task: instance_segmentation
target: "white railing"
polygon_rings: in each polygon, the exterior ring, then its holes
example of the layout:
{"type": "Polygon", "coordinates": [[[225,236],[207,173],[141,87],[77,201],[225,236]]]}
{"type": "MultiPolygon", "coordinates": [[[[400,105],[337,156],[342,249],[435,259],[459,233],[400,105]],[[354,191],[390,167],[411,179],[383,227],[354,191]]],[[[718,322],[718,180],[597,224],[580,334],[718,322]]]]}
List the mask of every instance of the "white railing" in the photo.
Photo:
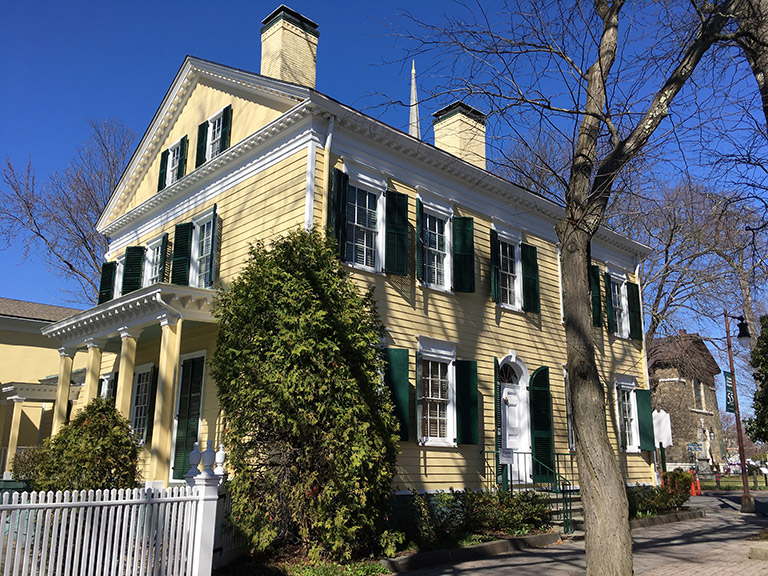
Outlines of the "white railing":
{"type": "MultiPolygon", "coordinates": [[[[188,486],[159,489],[77,491],[4,494],[0,506],[0,576],[88,576],[92,575],[127,576],[209,576],[213,565],[214,535],[221,542],[222,535],[216,525],[220,477],[213,473],[214,453],[209,444],[208,450],[201,454],[195,449],[190,456],[192,467],[187,475],[188,486]],[[202,457],[203,473],[196,468],[202,457]]],[[[234,552],[229,545],[224,547],[228,553],[234,552]]]]}

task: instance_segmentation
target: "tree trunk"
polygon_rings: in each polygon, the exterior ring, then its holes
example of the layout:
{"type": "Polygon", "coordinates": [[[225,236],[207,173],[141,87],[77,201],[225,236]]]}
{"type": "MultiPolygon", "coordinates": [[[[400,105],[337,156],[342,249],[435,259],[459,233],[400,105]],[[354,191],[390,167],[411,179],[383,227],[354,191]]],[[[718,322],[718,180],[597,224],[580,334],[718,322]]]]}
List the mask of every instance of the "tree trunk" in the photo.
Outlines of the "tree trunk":
{"type": "Polygon", "coordinates": [[[587,251],[590,235],[565,219],[558,226],[558,232],[562,245],[563,299],[566,313],[565,324],[568,353],[567,363],[569,395],[575,417],[574,423],[579,482],[584,512],[587,574],[597,576],[629,575],[633,573],[632,545],[628,517],[628,506],[624,483],[614,451],[609,441],[606,424],[606,396],[597,371],[590,302],[585,296],[589,292],[587,251]]]}

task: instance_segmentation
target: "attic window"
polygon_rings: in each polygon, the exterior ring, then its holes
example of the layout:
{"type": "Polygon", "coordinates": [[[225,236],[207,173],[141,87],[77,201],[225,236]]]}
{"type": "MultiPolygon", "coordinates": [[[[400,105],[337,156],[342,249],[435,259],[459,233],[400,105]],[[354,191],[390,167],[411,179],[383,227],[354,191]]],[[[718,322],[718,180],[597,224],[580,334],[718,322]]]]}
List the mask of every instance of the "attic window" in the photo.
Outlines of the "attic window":
{"type": "Polygon", "coordinates": [[[230,140],[232,116],[232,106],[227,106],[199,125],[198,131],[196,161],[195,166],[198,167],[207,161],[217,156],[227,149],[230,144],[230,140]]]}

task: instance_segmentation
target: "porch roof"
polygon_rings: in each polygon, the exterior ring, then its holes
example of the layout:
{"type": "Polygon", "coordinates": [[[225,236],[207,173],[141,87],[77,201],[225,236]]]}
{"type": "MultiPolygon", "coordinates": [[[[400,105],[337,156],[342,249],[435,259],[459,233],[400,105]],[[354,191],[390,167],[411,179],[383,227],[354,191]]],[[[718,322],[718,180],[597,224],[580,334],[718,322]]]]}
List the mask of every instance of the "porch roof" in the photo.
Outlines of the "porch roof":
{"type": "Polygon", "coordinates": [[[87,341],[92,340],[103,345],[112,340],[119,340],[121,331],[135,331],[158,325],[165,320],[175,321],[179,319],[201,323],[215,323],[212,310],[216,294],[215,290],[159,283],[135,291],[48,325],[41,330],[42,334],[57,340],[64,349],[76,349],[85,345],[87,341]]]}

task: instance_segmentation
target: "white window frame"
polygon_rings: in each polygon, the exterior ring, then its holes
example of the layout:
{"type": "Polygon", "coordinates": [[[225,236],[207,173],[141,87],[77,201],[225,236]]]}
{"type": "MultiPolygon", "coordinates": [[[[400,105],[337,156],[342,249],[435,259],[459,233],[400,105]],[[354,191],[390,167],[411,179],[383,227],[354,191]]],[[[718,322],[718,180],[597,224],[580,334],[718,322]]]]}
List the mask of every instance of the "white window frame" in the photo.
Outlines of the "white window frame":
{"type": "MultiPolygon", "coordinates": [[[[208,222],[213,222],[214,210],[212,206],[211,208],[192,220],[193,226],[192,238],[191,240],[190,267],[189,286],[195,287],[199,287],[200,259],[201,256],[199,244],[201,231],[208,222]]],[[[211,236],[211,246],[212,248],[214,238],[211,236]]],[[[214,257],[213,253],[210,257],[214,257]]],[[[213,231],[213,227],[210,229],[213,231]]]]}
{"type": "Polygon", "coordinates": [[[152,374],[154,367],[154,363],[148,363],[135,367],[132,386],[130,414],[129,419],[132,429],[135,433],[139,434],[142,445],[146,440],[146,433],[148,426],[150,417],[154,419],[154,414],[145,413],[145,420],[143,429],[137,431],[135,419],[136,417],[137,399],[139,388],[139,379],[141,375],[148,374],[146,397],[146,402],[142,405],[147,411],[150,404],[150,395],[152,391],[152,374]]]}
{"type": "MultiPolygon", "coordinates": [[[[619,288],[618,293],[620,301],[620,306],[621,318],[619,319],[616,314],[617,306],[614,305],[614,318],[616,321],[616,330],[613,335],[622,338],[629,338],[630,333],[629,320],[629,314],[626,283],[627,283],[627,276],[625,272],[618,270],[609,263],[605,267],[612,284],[617,284],[619,288]]],[[[612,299],[613,293],[613,286],[610,286],[609,294],[612,299]]]]}
{"type": "MultiPolygon", "coordinates": [[[[153,273],[157,257],[159,264],[163,242],[163,236],[160,236],[147,244],[145,250],[143,280],[143,286],[146,287],[157,283],[161,280],[153,280],[153,273]],[[154,253],[158,250],[157,254],[154,253]]],[[[159,275],[162,280],[163,272],[164,271],[160,270],[159,275]]]]}
{"type": "Polygon", "coordinates": [[[115,372],[109,372],[101,374],[101,392],[100,396],[103,398],[109,398],[110,396],[114,396],[114,392],[116,392],[116,386],[117,384],[115,376],[115,372]]]}
{"type": "MultiPolygon", "coordinates": [[[[443,284],[438,284],[422,280],[421,285],[424,287],[436,290],[448,292],[452,292],[453,280],[453,248],[452,227],[453,209],[426,195],[423,190],[419,190],[418,198],[422,204],[423,217],[429,215],[444,221],[444,232],[445,254],[443,262],[443,284]]],[[[422,265],[426,266],[423,251],[422,253],[422,265]]],[[[425,230],[421,229],[421,237],[424,237],[425,230]]],[[[419,249],[424,251],[423,242],[419,249]]],[[[424,222],[419,222],[418,225],[423,226],[424,222]]]]}
{"type": "Polygon", "coordinates": [[[208,161],[214,158],[220,154],[219,145],[223,130],[223,114],[224,108],[223,108],[208,119],[208,127],[206,137],[206,156],[205,160],[208,161]],[[218,138],[214,138],[214,128],[217,121],[221,121],[218,138]]]}
{"type": "Polygon", "coordinates": [[[502,301],[501,286],[501,276],[502,272],[500,259],[498,264],[499,270],[499,301],[497,305],[502,308],[518,311],[522,310],[523,299],[522,294],[522,265],[521,254],[522,232],[498,226],[494,223],[492,226],[496,232],[499,243],[499,257],[501,260],[501,243],[509,244],[515,248],[515,276],[513,289],[515,299],[514,303],[506,303],[502,301]]]}
{"type": "Polygon", "coordinates": [[[125,262],[125,253],[124,253],[115,260],[116,264],[115,276],[114,280],[113,291],[113,299],[122,296],[122,284],[124,272],[125,262]]]}
{"type": "Polygon", "coordinates": [[[166,178],[165,187],[169,186],[177,181],[178,167],[181,158],[180,157],[181,139],[180,139],[168,148],[168,156],[166,168],[166,178]]]}
{"type": "Polygon", "coordinates": [[[614,404],[617,426],[617,436],[619,448],[622,452],[629,453],[640,453],[640,442],[639,427],[636,396],[635,392],[637,388],[636,379],[628,377],[617,377],[614,382],[614,404]],[[626,446],[622,446],[624,440],[622,437],[623,419],[619,399],[620,393],[627,393],[627,399],[629,400],[630,414],[632,421],[631,425],[632,443],[626,446]]]}
{"type": "MultiPolygon", "coordinates": [[[[346,259],[345,264],[349,267],[370,272],[381,272],[384,267],[384,255],[386,240],[386,201],[385,194],[387,187],[387,180],[385,176],[375,169],[358,161],[343,157],[343,171],[349,178],[349,185],[362,190],[376,195],[376,237],[374,243],[374,266],[362,265],[346,259]]],[[[349,203],[349,196],[344,209],[347,210],[349,203]]]]}
{"type": "Polygon", "coordinates": [[[419,445],[424,446],[456,447],[456,405],[455,372],[456,347],[454,343],[437,340],[425,337],[419,337],[418,351],[420,356],[419,361],[433,361],[447,364],[448,398],[446,409],[446,434],[445,438],[427,436],[423,434],[422,425],[423,406],[422,402],[423,394],[423,386],[421,377],[417,383],[417,424],[419,445]]]}

